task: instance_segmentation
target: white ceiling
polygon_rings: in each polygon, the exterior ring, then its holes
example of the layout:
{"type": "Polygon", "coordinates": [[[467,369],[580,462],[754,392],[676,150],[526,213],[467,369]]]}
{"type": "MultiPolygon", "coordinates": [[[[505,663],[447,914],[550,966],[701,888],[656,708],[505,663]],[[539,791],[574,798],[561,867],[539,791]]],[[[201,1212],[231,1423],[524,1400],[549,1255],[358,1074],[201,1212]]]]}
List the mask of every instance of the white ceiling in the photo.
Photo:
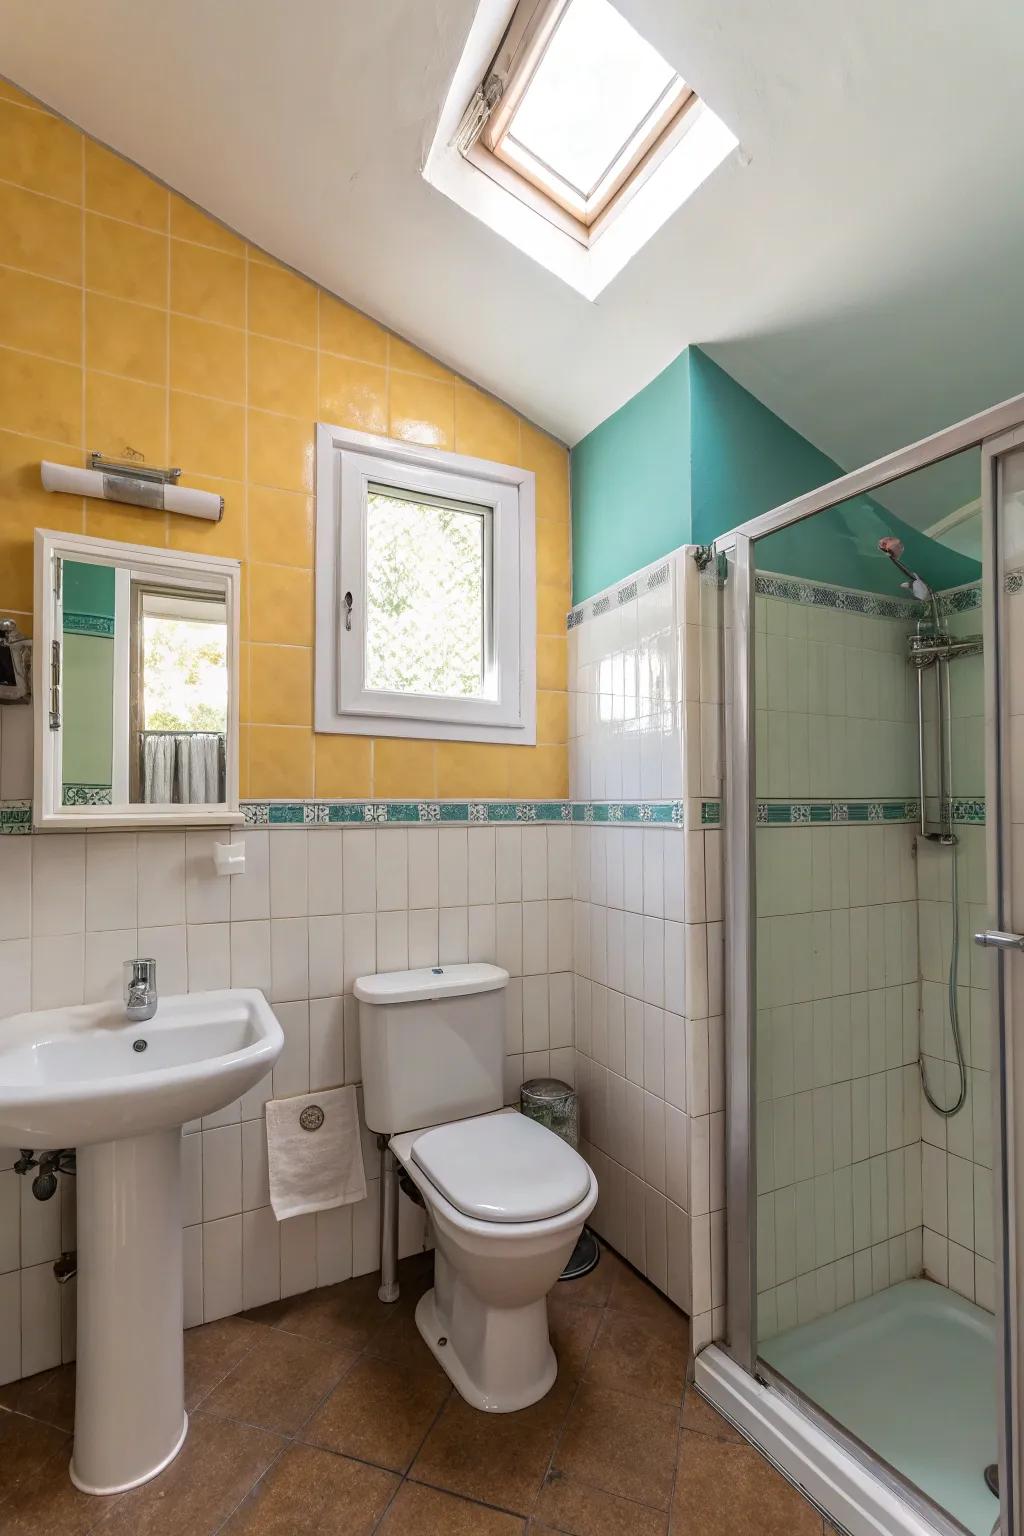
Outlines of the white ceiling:
{"type": "Polygon", "coordinates": [[[0,71],[263,246],[502,397],[566,441],[574,443],[693,342],[846,468],[1024,388],[1024,200],[1018,195],[1024,154],[1024,7],[1015,0],[977,0],[968,12],[949,0],[616,0],[622,11],[684,74],[737,134],[742,145],[592,305],[424,183],[419,171],[472,19],[474,0],[93,0],[0,0],[0,71]]]}

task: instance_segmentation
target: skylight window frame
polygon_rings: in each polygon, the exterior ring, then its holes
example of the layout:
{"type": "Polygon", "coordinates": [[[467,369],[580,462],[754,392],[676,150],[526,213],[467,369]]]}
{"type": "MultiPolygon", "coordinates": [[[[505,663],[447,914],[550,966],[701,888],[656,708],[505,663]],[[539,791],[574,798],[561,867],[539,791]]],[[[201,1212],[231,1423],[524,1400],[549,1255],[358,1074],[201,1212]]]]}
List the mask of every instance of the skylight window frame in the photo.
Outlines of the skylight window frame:
{"type": "Polygon", "coordinates": [[[585,246],[591,244],[677,143],[695,116],[701,101],[677,71],[658,99],[623,144],[587,196],[515,139],[514,118],[573,0],[520,0],[487,75],[502,79],[502,92],[476,142],[466,151],[466,158],[585,246]]]}

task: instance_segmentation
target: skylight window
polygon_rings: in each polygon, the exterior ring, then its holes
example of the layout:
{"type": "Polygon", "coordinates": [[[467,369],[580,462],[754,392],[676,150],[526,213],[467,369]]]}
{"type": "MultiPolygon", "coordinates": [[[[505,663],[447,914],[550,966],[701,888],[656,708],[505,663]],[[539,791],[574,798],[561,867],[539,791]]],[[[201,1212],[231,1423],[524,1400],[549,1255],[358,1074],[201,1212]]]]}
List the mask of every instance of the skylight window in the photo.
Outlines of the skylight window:
{"type": "Polygon", "coordinates": [[[502,93],[510,104],[485,131],[484,139],[493,153],[520,172],[589,228],[651,147],[693,97],[685,82],[606,0],[566,0],[558,9],[531,71],[528,60],[502,93]]]}
{"type": "Polygon", "coordinates": [[[429,182],[584,294],[592,299],[736,147],[737,140],[676,68],[606,0],[477,0],[477,12],[423,172],[429,182]]]}

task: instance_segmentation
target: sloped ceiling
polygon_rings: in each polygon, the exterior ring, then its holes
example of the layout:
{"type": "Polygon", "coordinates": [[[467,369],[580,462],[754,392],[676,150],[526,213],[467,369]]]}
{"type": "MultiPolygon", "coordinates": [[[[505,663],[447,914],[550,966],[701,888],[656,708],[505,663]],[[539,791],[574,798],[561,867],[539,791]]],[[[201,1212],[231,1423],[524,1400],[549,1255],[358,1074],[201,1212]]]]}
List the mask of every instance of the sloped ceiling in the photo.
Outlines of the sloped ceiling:
{"type": "Polygon", "coordinates": [[[1024,7],[1012,0],[978,0],[970,9],[934,0],[686,0],[617,0],[621,10],[693,83],[738,135],[742,146],[591,305],[426,184],[419,171],[474,11],[468,0],[91,0],[0,0],[0,71],[252,239],[502,397],[570,444],[579,439],[694,341],[817,446],[848,468],[1024,388],[1024,199],[1019,195],[1024,129],[1018,94],[1024,73],[1024,7]]]}

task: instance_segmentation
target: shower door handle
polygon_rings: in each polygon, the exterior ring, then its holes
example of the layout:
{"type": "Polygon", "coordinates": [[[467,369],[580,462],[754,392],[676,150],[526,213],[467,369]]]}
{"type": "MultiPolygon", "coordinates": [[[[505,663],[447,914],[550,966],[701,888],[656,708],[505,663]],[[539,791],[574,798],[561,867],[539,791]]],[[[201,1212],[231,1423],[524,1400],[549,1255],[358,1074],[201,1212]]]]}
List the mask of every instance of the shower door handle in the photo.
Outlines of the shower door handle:
{"type": "Polygon", "coordinates": [[[974,934],[974,942],[980,946],[1002,949],[1009,949],[1024,950],[1024,935],[996,930],[983,930],[974,934]]]}

